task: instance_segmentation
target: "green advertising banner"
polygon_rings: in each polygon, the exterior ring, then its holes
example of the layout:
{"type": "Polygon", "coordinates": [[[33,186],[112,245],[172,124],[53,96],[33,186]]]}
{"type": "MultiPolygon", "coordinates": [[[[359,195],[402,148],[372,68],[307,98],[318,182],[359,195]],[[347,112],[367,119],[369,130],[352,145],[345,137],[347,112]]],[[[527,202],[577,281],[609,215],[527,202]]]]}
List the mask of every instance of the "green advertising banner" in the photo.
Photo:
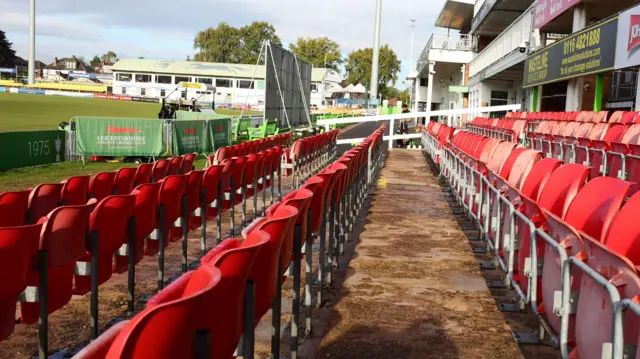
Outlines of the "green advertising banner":
{"type": "Polygon", "coordinates": [[[76,153],[79,155],[92,156],[157,156],[163,154],[163,131],[164,121],[152,119],[107,118],[86,117],[76,117],[76,153]]]}
{"type": "Polygon", "coordinates": [[[7,170],[15,168],[27,167],[60,162],[65,160],[65,132],[60,130],[11,132],[0,133],[0,152],[4,154],[0,160],[0,170],[7,170]]]}
{"type": "Polygon", "coordinates": [[[181,155],[189,153],[204,153],[208,152],[208,148],[206,128],[207,122],[203,121],[185,121],[172,121],[172,131],[173,135],[172,150],[173,155],[181,155]]]}
{"type": "Polygon", "coordinates": [[[211,113],[193,112],[179,110],[175,112],[176,120],[180,121],[184,121],[186,120],[191,121],[200,120],[200,121],[204,120],[208,120],[226,118],[230,117],[227,115],[223,115],[211,113]]]}
{"type": "Polygon", "coordinates": [[[232,133],[231,118],[225,118],[221,119],[211,120],[207,121],[209,134],[210,148],[214,153],[218,149],[225,146],[232,146],[232,133]]]}
{"type": "Polygon", "coordinates": [[[530,55],[525,61],[524,88],[541,85],[612,70],[614,68],[617,32],[618,16],[597,23],[556,42],[549,46],[530,55]]]}

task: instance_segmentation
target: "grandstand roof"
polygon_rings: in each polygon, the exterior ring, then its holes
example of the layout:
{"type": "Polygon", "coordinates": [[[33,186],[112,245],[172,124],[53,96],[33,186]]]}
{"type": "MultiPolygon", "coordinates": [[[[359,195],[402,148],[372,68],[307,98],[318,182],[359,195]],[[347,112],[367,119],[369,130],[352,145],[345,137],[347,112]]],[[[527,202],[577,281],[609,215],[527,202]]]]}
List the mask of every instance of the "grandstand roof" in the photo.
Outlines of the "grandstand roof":
{"type": "MultiPolygon", "coordinates": [[[[264,65],[259,65],[256,71],[256,65],[240,64],[217,63],[186,61],[172,61],[145,59],[121,59],[112,67],[112,71],[137,72],[145,73],[164,74],[200,76],[240,78],[250,78],[254,77],[254,71],[256,79],[265,79],[265,70],[264,65]]],[[[312,69],[312,82],[320,82],[330,69],[318,68],[312,69]]]]}

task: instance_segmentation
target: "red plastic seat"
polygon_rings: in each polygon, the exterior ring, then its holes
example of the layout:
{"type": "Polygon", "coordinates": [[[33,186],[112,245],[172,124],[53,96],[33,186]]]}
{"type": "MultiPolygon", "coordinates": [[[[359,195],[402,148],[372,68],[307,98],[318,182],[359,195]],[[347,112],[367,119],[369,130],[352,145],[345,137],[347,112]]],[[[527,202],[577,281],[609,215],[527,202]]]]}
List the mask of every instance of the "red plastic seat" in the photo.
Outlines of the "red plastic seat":
{"type": "Polygon", "coordinates": [[[200,327],[207,328],[211,331],[212,347],[212,358],[219,359],[226,359],[232,357],[243,330],[243,306],[246,284],[258,254],[270,238],[266,232],[255,230],[242,242],[234,239],[227,239],[201,259],[202,266],[214,266],[220,269],[222,278],[219,284],[220,290],[224,295],[207,297],[205,305],[208,309],[205,315],[199,317],[200,327]]]}
{"type": "Polygon", "coordinates": [[[5,339],[14,331],[16,308],[16,298],[26,289],[28,276],[34,265],[33,261],[37,254],[42,224],[36,224],[34,225],[20,226],[0,228],[0,269],[4,274],[0,291],[0,342],[5,339]]]}
{"type": "Polygon", "coordinates": [[[87,203],[89,195],[89,188],[90,178],[87,174],[87,176],[77,176],[68,178],[66,181],[63,181],[63,186],[61,190],[61,205],[83,205],[87,203]]]}
{"type": "MultiPolygon", "coordinates": [[[[142,259],[144,255],[144,246],[145,240],[150,233],[154,230],[156,222],[156,211],[158,203],[159,194],[161,183],[153,183],[141,184],[134,189],[131,194],[135,196],[135,203],[130,215],[136,219],[136,229],[135,248],[132,249],[135,251],[135,264],[139,263],[142,259]]],[[[120,255],[116,254],[114,267],[113,269],[115,273],[125,273],[128,269],[129,259],[129,255],[120,255]]],[[[128,250],[132,250],[130,247],[128,250]]]]}
{"type": "Polygon", "coordinates": [[[113,194],[114,185],[116,173],[114,172],[102,172],[95,175],[91,180],[89,186],[89,192],[91,197],[96,199],[98,202],[107,197],[113,194]]]}
{"type": "Polygon", "coordinates": [[[134,317],[116,337],[107,354],[106,359],[125,358],[137,359],[148,358],[163,359],[186,358],[193,358],[195,354],[195,339],[198,328],[197,320],[205,310],[204,304],[207,296],[225,295],[218,290],[217,286],[221,279],[220,270],[212,266],[204,266],[197,270],[186,273],[155,296],[148,304],[146,309],[134,317]]]}
{"type": "Polygon", "coordinates": [[[252,268],[249,278],[254,280],[256,284],[255,326],[259,323],[260,319],[265,315],[271,306],[275,294],[276,284],[281,274],[278,267],[278,260],[285,237],[295,222],[298,211],[294,208],[290,206],[282,206],[275,211],[273,218],[266,219],[255,225],[249,235],[250,236],[252,231],[259,230],[263,231],[269,234],[270,239],[264,244],[257,257],[252,268]]]}
{"type": "MultiPolygon", "coordinates": [[[[98,285],[103,284],[111,277],[113,270],[113,266],[112,259],[115,253],[122,245],[126,239],[128,221],[135,203],[135,195],[114,195],[106,198],[99,202],[91,214],[90,221],[90,230],[93,235],[98,235],[98,246],[97,250],[98,258],[98,285]]],[[[90,292],[91,288],[91,277],[97,273],[92,273],[88,275],[75,274],[75,281],[74,294],[83,295],[90,292]]],[[[92,257],[92,253],[95,249],[88,245],[84,256],[77,261],[80,262],[85,262],[90,265],[92,257]]]]}
{"type": "Polygon", "coordinates": [[[75,355],[74,355],[72,359],[105,359],[110,348],[121,331],[127,326],[130,321],[128,320],[124,320],[114,325],[75,355]]]}
{"type": "Polygon", "coordinates": [[[533,150],[528,150],[521,153],[516,159],[508,176],[507,181],[510,185],[519,189],[521,188],[528,175],[532,168],[543,156],[543,154],[537,151],[533,150]]]}
{"type": "Polygon", "coordinates": [[[24,190],[26,191],[8,192],[0,193],[0,227],[21,226],[27,223],[27,212],[31,190],[24,190]]]}
{"type": "Polygon", "coordinates": [[[137,170],[135,176],[134,182],[134,186],[136,186],[152,182],[152,173],[154,165],[149,163],[145,164],[142,164],[137,167],[137,170]]]}
{"type": "Polygon", "coordinates": [[[28,215],[31,223],[35,223],[42,217],[46,216],[54,209],[60,205],[61,195],[63,184],[59,184],[41,184],[35,187],[30,194],[28,206],[28,215]]]}
{"type": "Polygon", "coordinates": [[[186,174],[194,170],[194,163],[197,156],[197,154],[195,153],[185,154],[181,165],[181,173],[186,174]]]}
{"type": "MultiPolygon", "coordinates": [[[[212,165],[204,171],[202,182],[202,185],[206,192],[205,202],[207,206],[207,220],[218,215],[217,202],[215,206],[213,202],[219,199],[219,195],[218,191],[220,185],[220,191],[223,187],[223,184],[229,182],[228,178],[224,172],[223,173],[224,166],[220,165],[212,165]],[[225,182],[225,177],[227,177],[225,182]]],[[[193,218],[197,225],[200,225],[200,218],[193,218]]]]}
{"type": "MultiPolygon", "coordinates": [[[[73,289],[73,279],[76,262],[85,254],[85,246],[89,233],[90,204],[80,206],[65,206],[59,207],[50,212],[47,220],[41,219],[44,223],[39,242],[39,251],[47,253],[48,271],[48,279],[49,283],[47,296],[48,300],[48,314],[52,313],[61,308],[71,300],[73,289]]],[[[21,302],[21,321],[28,324],[38,322],[38,303],[21,302]]],[[[28,281],[28,286],[38,287],[38,276],[37,267],[33,266],[28,281]]]]}
{"type": "MultiPolygon", "coordinates": [[[[187,180],[185,188],[186,204],[187,206],[186,211],[186,223],[190,223],[193,217],[193,213],[198,209],[201,208],[202,203],[201,202],[203,171],[192,171],[186,174],[187,180]]],[[[176,239],[184,235],[182,227],[177,227],[171,230],[174,231],[174,234],[169,237],[176,239]]],[[[186,241],[186,236],[182,239],[186,241]]]]}
{"type": "Polygon", "coordinates": [[[487,163],[488,168],[495,173],[499,173],[502,165],[506,159],[513,151],[517,144],[510,142],[502,142],[498,144],[492,155],[487,163]]]}
{"type": "MultiPolygon", "coordinates": [[[[571,203],[563,219],[545,210],[546,224],[549,235],[565,248],[567,256],[576,256],[580,259],[584,257],[582,239],[577,232],[581,231],[595,238],[602,238],[602,234],[606,232],[613,218],[621,206],[631,186],[630,182],[608,177],[598,177],[589,182],[580,190],[571,203]]],[[[550,246],[546,246],[543,258],[542,277],[542,295],[545,314],[551,327],[558,333],[560,326],[560,319],[554,312],[554,292],[561,290],[561,275],[563,263],[560,262],[558,252],[550,246]]],[[[574,269],[571,274],[572,278],[571,291],[578,291],[582,273],[574,269]]],[[[575,341],[575,334],[574,329],[575,315],[569,315],[569,334],[568,339],[571,344],[575,341]]]]}
{"type": "MultiPolygon", "coordinates": [[[[188,177],[185,175],[178,175],[176,176],[166,176],[161,182],[161,186],[159,191],[158,206],[162,206],[164,209],[165,222],[161,223],[158,215],[155,225],[155,229],[160,229],[161,224],[163,226],[165,233],[164,247],[167,247],[170,239],[169,233],[174,224],[181,215],[182,198],[185,193],[188,177]]],[[[159,249],[159,238],[157,239],[148,239],[144,254],[150,255],[154,255],[158,253],[159,249]]]]}
{"type": "Polygon", "coordinates": [[[181,174],[182,164],[184,157],[182,156],[171,157],[169,163],[167,176],[168,175],[177,175],[181,174]]]}
{"type": "Polygon", "coordinates": [[[135,181],[136,174],[138,170],[137,168],[120,168],[116,173],[114,181],[114,189],[113,194],[125,195],[130,194],[133,189],[135,181]]]}
{"type": "Polygon", "coordinates": [[[165,159],[161,159],[154,162],[152,170],[152,182],[157,182],[164,178],[168,175],[169,171],[169,160],[165,159]]]}

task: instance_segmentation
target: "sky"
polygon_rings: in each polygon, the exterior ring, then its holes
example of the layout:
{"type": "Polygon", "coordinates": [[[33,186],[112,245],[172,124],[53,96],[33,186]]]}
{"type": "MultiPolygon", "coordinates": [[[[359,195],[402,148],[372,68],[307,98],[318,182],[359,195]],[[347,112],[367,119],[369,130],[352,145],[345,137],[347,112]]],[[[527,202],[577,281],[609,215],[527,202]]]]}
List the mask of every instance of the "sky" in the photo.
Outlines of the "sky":
{"type": "MultiPolygon", "coordinates": [[[[179,0],[120,0],[98,1],[64,0],[36,0],[36,58],[48,64],[52,62],[54,57],[82,56],[87,60],[112,50],[121,58],[138,57],[167,60],[183,60],[193,53],[193,36],[199,31],[223,21],[238,27],[257,21],[266,21],[275,26],[276,32],[286,46],[300,37],[329,37],[340,45],[345,56],[353,50],[372,46],[376,0],[179,0]]],[[[383,0],[381,44],[390,44],[402,62],[402,71],[396,86],[404,89],[403,81],[408,75],[411,46],[411,19],[416,19],[413,52],[413,64],[435,29],[434,24],[445,0],[411,0],[397,1],[383,0]]],[[[4,31],[19,56],[27,59],[28,49],[29,0],[0,0],[0,29],[4,31]]]]}

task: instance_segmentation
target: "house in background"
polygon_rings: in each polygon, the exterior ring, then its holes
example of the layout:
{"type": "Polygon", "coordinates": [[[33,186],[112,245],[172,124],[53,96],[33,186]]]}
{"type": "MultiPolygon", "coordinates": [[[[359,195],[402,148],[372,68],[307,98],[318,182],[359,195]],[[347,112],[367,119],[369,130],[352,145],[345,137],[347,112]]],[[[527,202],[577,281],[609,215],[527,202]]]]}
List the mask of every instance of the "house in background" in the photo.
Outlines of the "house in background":
{"type": "Polygon", "coordinates": [[[90,65],[79,59],[74,55],[71,57],[57,59],[57,56],[52,63],[44,67],[43,76],[44,80],[51,80],[56,81],[69,80],[69,72],[85,74],[95,73],[95,70],[90,65]]]}
{"type": "MultiPolygon", "coordinates": [[[[25,75],[28,71],[28,61],[18,56],[17,55],[14,62],[17,69],[20,74],[25,73],[25,75]]],[[[35,78],[39,79],[43,77],[43,71],[46,65],[46,64],[40,61],[36,60],[35,63],[35,74],[36,72],[35,78]]]]}

